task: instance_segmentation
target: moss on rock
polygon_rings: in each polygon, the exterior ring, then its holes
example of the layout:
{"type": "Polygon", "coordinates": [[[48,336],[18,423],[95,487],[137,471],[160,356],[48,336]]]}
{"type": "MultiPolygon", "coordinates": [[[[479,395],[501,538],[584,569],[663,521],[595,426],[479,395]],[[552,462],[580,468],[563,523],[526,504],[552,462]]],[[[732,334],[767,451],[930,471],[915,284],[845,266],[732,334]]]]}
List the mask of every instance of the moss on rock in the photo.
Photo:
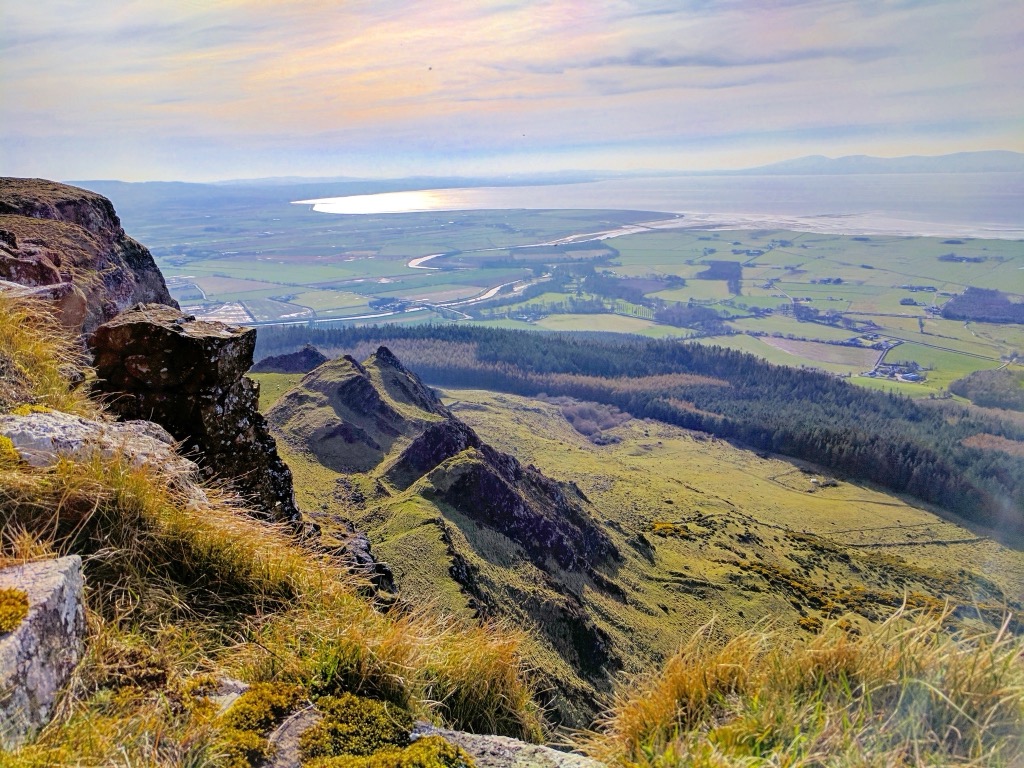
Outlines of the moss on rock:
{"type": "Polygon", "coordinates": [[[326,696],[317,701],[317,706],[324,716],[320,722],[304,733],[300,741],[301,752],[304,759],[342,755],[361,756],[366,757],[383,750],[401,749],[409,744],[413,721],[409,713],[392,705],[375,700],[344,693],[339,696],[326,696]]]}
{"type": "Polygon", "coordinates": [[[7,633],[17,629],[29,612],[29,602],[27,593],[22,590],[13,588],[1,588],[0,593],[0,633],[7,633]]]}
{"type": "Polygon", "coordinates": [[[304,764],[308,768],[474,768],[473,758],[463,750],[438,736],[422,737],[403,749],[391,747],[368,756],[342,755],[330,757],[321,757],[304,764]]]}
{"type": "Polygon", "coordinates": [[[218,746],[228,768],[248,768],[267,758],[271,752],[271,747],[267,739],[267,733],[303,700],[305,693],[301,686],[266,683],[256,683],[244,692],[221,718],[223,728],[221,732],[218,746]]]}

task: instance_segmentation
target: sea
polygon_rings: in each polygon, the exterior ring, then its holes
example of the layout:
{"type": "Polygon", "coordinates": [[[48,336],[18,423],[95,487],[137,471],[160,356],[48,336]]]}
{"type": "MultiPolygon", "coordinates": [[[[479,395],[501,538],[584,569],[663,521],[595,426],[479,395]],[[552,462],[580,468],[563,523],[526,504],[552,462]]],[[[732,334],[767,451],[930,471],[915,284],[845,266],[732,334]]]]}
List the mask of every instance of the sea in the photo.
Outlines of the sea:
{"type": "Polygon", "coordinates": [[[569,184],[432,189],[298,201],[324,213],[353,215],[428,211],[554,209],[628,210],[665,214],[672,228],[729,229],[783,229],[839,234],[946,236],[1024,240],[1024,173],[851,174],[841,175],[703,175],[628,177],[569,184]]]}

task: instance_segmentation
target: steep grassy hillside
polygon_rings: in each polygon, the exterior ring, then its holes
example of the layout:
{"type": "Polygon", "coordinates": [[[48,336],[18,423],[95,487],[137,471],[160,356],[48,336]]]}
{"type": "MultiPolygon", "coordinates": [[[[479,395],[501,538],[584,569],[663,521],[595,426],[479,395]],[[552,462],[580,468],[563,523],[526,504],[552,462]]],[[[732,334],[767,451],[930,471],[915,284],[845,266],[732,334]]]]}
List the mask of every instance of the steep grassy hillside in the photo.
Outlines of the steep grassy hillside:
{"type": "Polygon", "coordinates": [[[304,501],[327,537],[352,521],[379,536],[380,556],[393,562],[404,594],[437,603],[444,611],[468,617],[505,619],[529,628],[535,645],[532,658],[547,674],[553,693],[550,702],[561,720],[580,726],[590,721],[596,710],[587,704],[598,690],[608,690],[609,677],[625,665],[620,652],[612,653],[609,633],[594,620],[597,605],[623,600],[614,578],[623,557],[585,496],[571,483],[559,483],[484,442],[383,348],[362,363],[346,357],[321,366],[306,376],[270,408],[267,416],[283,440],[286,455],[297,471],[304,501]]]}
{"type": "MultiPolygon", "coordinates": [[[[388,482],[387,469],[399,447],[368,473],[331,470],[279,420],[300,495],[309,508],[341,509],[369,532],[375,551],[393,567],[399,585],[462,615],[511,616],[537,639],[531,658],[547,674],[555,693],[550,700],[565,723],[581,724],[598,710],[594,694],[607,693],[616,673],[638,673],[668,657],[684,639],[714,617],[716,638],[729,638],[769,619],[784,637],[815,633],[832,618],[854,631],[885,619],[902,604],[938,611],[948,598],[958,606],[949,620],[1000,623],[1005,609],[1018,610],[1024,590],[1024,556],[915,504],[871,488],[838,481],[819,467],[743,450],[724,441],[649,420],[610,418],[609,427],[595,434],[584,418],[587,410],[564,398],[550,402],[478,390],[445,390],[444,403],[489,444],[578,488],[620,558],[585,578],[531,558],[522,545],[435,496],[430,481],[402,488],[388,482]],[[549,620],[568,600],[589,643],[600,638],[600,654],[589,653],[590,665],[551,635],[549,620]]],[[[301,377],[269,379],[278,391],[301,377]]],[[[302,386],[278,402],[308,398],[302,386]]]]}
{"type": "Polygon", "coordinates": [[[41,430],[49,419],[72,424],[87,436],[77,450],[72,439],[49,460],[30,463],[6,434],[0,440],[0,566],[74,552],[84,557],[89,630],[85,654],[49,726],[13,753],[0,750],[0,765],[30,768],[66,765],[247,766],[259,763],[268,751],[267,733],[291,711],[322,700],[355,695],[360,711],[385,706],[404,718],[425,717],[475,730],[541,738],[541,724],[516,632],[457,620],[401,604],[384,613],[373,603],[368,583],[314,540],[299,542],[284,529],[255,519],[240,500],[196,481],[198,470],[157,440],[167,455],[150,460],[130,443],[88,450],[90,436],[110,427],[110,420],[77,382],[90,376],[74,339],[53,320],[46,304],[11,300],[0,294],[0,417],[8,431],[30,422],[41,430]],[[243,684],[253,685],[230,709],[222,694],[243,684]]]}

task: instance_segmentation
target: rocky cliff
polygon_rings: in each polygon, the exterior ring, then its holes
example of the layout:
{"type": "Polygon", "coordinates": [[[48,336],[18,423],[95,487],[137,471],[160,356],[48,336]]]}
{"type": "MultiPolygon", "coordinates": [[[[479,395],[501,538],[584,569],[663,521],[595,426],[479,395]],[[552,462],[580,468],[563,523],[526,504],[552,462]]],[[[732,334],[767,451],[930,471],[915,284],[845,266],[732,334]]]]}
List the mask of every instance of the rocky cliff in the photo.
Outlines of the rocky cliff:
{"type": "Polygon", "coordinates": [[[307,344],[297,352],[267,357],[260,360],[250,369],[254,373],[307,373],[328,361],[327,357],[314,346],[307,344]]]}
{"type": "Polygon", "coordinates": [[[66,325],[87,333],[136,303],[156,303],[177,307],[167,290],[164,280],[149,251],[125,233],[110,201],[99,195],[76,187],[38,179],[0,178],[0,280],[20,285],[22,295],[30,288],[43,297],[58,301],[62,319],[66,325]]]}
{"type": "Polygon", "coordinates": [[[258,409],[258,386],[244,375],[251,365],[256,331],[220,323],[199,321],[174,308],[146,303],[129,310],[97,328],[88,341],[95,354],[96,383],[93,389],[107,401],[109,409],[123,419],[149,419],[166,428],[190,455],[194,455],[208,477],[225,479],[267,519],[298,525],[301,515],[295,503],[291,472],[278,455],[275,441],[258,409]]]}

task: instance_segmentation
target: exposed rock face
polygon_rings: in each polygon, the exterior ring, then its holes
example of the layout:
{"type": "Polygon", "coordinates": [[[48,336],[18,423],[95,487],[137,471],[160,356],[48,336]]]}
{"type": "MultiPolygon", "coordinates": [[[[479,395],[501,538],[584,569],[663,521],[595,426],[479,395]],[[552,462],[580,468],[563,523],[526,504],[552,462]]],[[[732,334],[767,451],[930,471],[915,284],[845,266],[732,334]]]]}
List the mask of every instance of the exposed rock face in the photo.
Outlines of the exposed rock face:
{"type": "Polygon", "coordinates": [[[61,317],[65,323],[86,333],[130,306],[142,302],[152,302],[177,307],[167,290],[164,280],[148,250],[126,235],[110,201],[100,195],[75,187],[38,179],[0,178],[0,279],[30,287],[53,286],[62,298],[61,317]],[[73,312],[66,308],[69,303],[77,307],[73,312]]]}
{"type": "Polygon", "coordinates": [[[464,750],[473,758],[477,768],[600,768],[602,764],[581,755],[561,752],[546,746],[532,744],[508,737],[489,735],[472,734],[464,732],[442,729],[424,723],[418,725],[413,738],[435,735],[464,750]]]}
{"type": "Polygon", "coordinates": [[[307,344],[300,350],[293,353],[267,357],[257,362],[250,370],[254,373],[308,373],[329,360],[328,358],[313,345],[307,344]]]}
{"type": "Polygon", "coordinates": [[[295,504],[291,472],[281,459],[263,416],[258,411],[258,385],[244,376],[251,364],[256,330],[202,321],[165,306],[150,304],[137,306],[98,328],[90,338],[99,382],[97,390],[108,397],[112,411],[123,419],[147,419],[158,423],[183,444],[184,453],[195,456],[205,475],[226,479],[268,519],[298,524],[301,516],[295,504]]]}
{"type": "Polygon", "coordinates": [[[14,587],[25,591],[29,598],[29,614],[13,632],[0,636],[0,748],[11,749],[22,744],[49,721],[58,694],[70,676],[82,653],[85,633],[81,560],[77,555],[59,559],[36,562],[0,570],[0,587],[14,587]]]}
{"type": "Polygon", "coordinates": [[[387,472],[387,477],[398,487],[404,490],[426,474],[430,484],[424,494],[435,497],[478,521],[498,530],[521,545],[537,563],[542,563],[550,556],[564,569],[587,570],[590,565],[619,555],[603,530],[595,525],[583,507],[584,500],[572,486],[564,486],[548,478],[534,467],[523,467],[518,460],[483,443],[473,430],[464,423],[453,417],[429,427],[411,443],[387,472]]]}

